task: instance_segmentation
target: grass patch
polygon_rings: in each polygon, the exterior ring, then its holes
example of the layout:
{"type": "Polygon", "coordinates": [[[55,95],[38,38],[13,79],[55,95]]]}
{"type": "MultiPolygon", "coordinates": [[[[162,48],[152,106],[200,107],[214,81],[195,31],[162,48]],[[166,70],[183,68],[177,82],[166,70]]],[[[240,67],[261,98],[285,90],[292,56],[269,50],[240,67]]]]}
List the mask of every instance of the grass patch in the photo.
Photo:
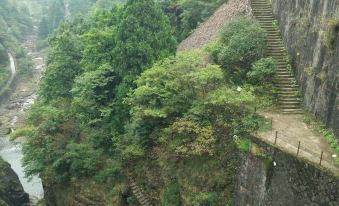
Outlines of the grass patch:
{"type": "Polygon", "coordinates": [[[326,128],[326,126],[322,123],[317,120],[316,120],[314,116],[308,112],[305,112],[304,121],[307,125],[311,126],[314,130],[320,133],[324,136],[326,140],[329,144],[330,146],[336,154],[339,154],[339,141],[337,137],[335,136],[334,132],[326,128]]]}
{"type": "Polygon", "coordinates": [[[251,142],[250,139],[244,138],[246,139],[240,139],[236,141],[237,147],[241,152],[245,152],[245,153],[249,152],[251,142]]]}
{"type": "Polygon", "coordinates": [[[258,132],[263,132],[270,131],[272,130],[272,126],[271,119],[268,119],[262,116],[261,115],[258,121],[259,125],[258,132]]]}

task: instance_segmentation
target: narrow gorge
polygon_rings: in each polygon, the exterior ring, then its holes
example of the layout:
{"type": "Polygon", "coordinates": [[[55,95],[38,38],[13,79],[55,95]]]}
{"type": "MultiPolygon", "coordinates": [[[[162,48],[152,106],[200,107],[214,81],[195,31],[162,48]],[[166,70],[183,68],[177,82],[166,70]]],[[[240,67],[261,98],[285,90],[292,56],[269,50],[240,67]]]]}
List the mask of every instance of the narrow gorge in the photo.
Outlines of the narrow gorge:
{"type": "Polygon", "coordinates": [[[232,206],[339,206],[339,0],[183,0],[24,0],[23,5],[17,0],[5,0],[12,3],[17,10],[29,15],[12,22],[7,7],[0,9],[0,29],[6,28],[5,35],[0,32],[0,41],[8,53],[8,67],[11,71],[6,87],[0,89],[0,206],[232,206]]]}

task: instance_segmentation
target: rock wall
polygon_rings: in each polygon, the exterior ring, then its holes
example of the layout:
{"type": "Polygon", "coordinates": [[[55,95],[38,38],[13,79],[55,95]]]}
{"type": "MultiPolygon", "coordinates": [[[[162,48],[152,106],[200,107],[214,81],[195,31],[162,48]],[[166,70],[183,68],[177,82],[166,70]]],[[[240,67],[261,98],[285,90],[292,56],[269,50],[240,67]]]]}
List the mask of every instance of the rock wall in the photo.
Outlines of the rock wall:
{"type": "Polygon", "coordinates": [[[305,106],[318,118],[331,128],[339,135],[339,41],[339,0],[271,0],[273,5],[273,12],[277,20],[280,27],[281,33],[291,59],[292,66],[295,70],[295,73],[299,82],[303,97],[305,106]],[[336,19],[337,25],[330,26],[330,19],[336,19]]]}
{"type": "Polygon", "coordinates": [[[7,162],[3,161],[0,156],[0,205],[3,206],[24,206],[29,204],[29,194],[25,193],[17,175],[16,174],[11,168],[11,167],[7,162]]]}
{"type": "Polygon", "coordinates": [[[238,180],[238,184],[234,200],[234,205],[239,206],[247,205],[258,206],[284,206],[288,205],[309,206],[316,206],[320,205],[333,206],[339,205],[339,178],[332,175],[321,170],[316,167],[294,157],[262,143],[260,143],[256,150],[256,154],[250,154],[242,158],[242,166],[239,173],[238,180]]]}

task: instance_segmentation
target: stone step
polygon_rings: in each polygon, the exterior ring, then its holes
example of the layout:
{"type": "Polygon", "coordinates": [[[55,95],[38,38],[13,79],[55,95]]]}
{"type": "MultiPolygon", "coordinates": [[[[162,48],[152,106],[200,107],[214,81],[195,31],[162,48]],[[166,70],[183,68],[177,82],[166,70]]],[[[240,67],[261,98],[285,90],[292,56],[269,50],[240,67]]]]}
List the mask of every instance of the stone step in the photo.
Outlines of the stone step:
{"type": "Polygon", "coordinates": [[[279,80],[289,80],[293,79],[294,81],[294,76],[291,74],[278,74],[276,75],[279,80]]]}
{"type": "Polygon", "coordinates": [[[296,85],[290,84],[286,83],[286,84],[277,83],[275,84],[279,91],[280,90],[284,90],[289,89],[295,90],[299,87],[296,85]]]}
{"type": "Polygon", "coordinates": [[[282,39],[280,37],[268,36],[267,36],[265,40],[268,42],[276,42],[277,41],[282,42],[282,39]]]}
{"type": "Polygon", "coordinates": [[[273,14],[265,13],[259,13],[258,11],[257,15],[254,10],[254,14],[255,18],[260,19],[264,21],[266,20],[269,21],[273,22],[275,20],[273,14]]]}
{"type": "Polygon", "coordinates": [[[284,111],[289,110],[301,110],[301,105],[297,106],[295,106],[291,107],[293,106],[287,107],[283,107],[281,106],[279,107],[282,112],[285,113],[282,111],[286,110],[284,111]]]}
{"type": "Polygon", "coordinates": [[[281,73],[287,72],[288,74],[292,73],[287,69],[287,64],[280,64],[277,62],[275,62],[275,63],[277,67],[276,73],[277,72],[283,72],[281,73]]]}
{"type": "Polygon", "coordinates": [[[253,10],[254,15],[257,17],[263,17],[268,16],[273,18],[273,15],[272,10],[266,9],[268,10],[262,10],[257,9],[253,10]]]}
{"type": "Polygon", "coordinates": [[[255,16],[256,20],[257,18],[260,24],[265,23],[271,23],[273,26],[273,23],[275,20],[273,16],[269,16],[259,15],[260,16],[255,16]]]}
{"type": "Polygon", "coordinates": [[[296,85],[293,83],[294,79],[293,77],[287,78],[289,79],[285,78],[287,79],[282,79],[278,77],[277,77],[278,79],[276,80],[275,84],[284,85],[287,87],[289,85],[296,85]]]}
{"type": "Polygon", "coordinates": [[[254,14],[263,12],[268,13],[270,12],[273,16],[273,14],[272,10],[273,10],[271,6],[262,6],[256,5],[258,6],[254,6],[253,10],[254,14]]]}
{"type": "Polygon", "coordinates": [[[293,88],[295,89],[299,87],[294,85],[292,81],[287,81],[286,79],[285,83],[281,82],[281,81],[274,84],[277,86],[279,90],[284,90],[286,87],[286,89],[289,88],[293,88]]]}
{"type": "Polygon", "coordinates": [[[300,99],[295,97],[296,96],[283,97],[279,96],[279,98],[278,96],[279,100],[283,101],[292,102],[294,101],[300,103],[300,99]]]}
{"type": "MultiPolygon", "coordinates": [[[[280,51],[287,52],[284,47],[274,46],[276,47],[270,46],[268,47],[267,47],[265,51],[280,51]]],[[[287,54],[286,52],[285,54],[287,54]]]]}
{"type": "Polygon", "coordinates": [[[299,108],[301,107],[301,103],[300,102],[296,104],[294,103],[289,104],[283,103],[285,104],[279,104],[279,107],[282,108],[286,109],[299,108]]]}
{"type": "Polygon", "coordinates": [[[266,40],[267,44],[271,45],[269,46],[276,44],[282,45],[282,40],[277,38],[272,39],[274,38],[267,38],[266,40]]]}
{"type": "Polygon", "coordinates": [[[276,61],[277,71],[274,80],[275,85],[278,91],[279,105],[283,113],[301,113],[301,101],[295,96],[298,90],[298,86],[294,84],[295,80],[294,75],[287,70],[287,66],[289,62],[286,49],[282,40],[280,32],[273,23],[275,20],[273,15],[271,3],[266,0],[252,0],[252,7],[254,16],[255,16],[262,28],[266,30],[267,34],[266,40],[267,46],[265,52],[267,56],[271,57],[276,61]]]}
{"type": "Polygon", "coordinates": [[[290,107],[288,108],[294,107],[292,108],[297,108],[301,106],[301,102],[297,100],[295,101],[289,102],[280,100],[279,105],[281,107],[285,108],[290,107]]]}
{"type": "Polygon", "coordinates": [[[296,97],[296,91],[291,90],[289,91],[277,91],[278,96],[278,100],[280,96],[281,98],[284,97],[288,97],[286,96],[291,97],[296,97]]]}
{"type": "Polygon", "coordinates": [[[284,114],[303,114],[303,110],[301,109],[283,109],[280,111],[284,114]]]}

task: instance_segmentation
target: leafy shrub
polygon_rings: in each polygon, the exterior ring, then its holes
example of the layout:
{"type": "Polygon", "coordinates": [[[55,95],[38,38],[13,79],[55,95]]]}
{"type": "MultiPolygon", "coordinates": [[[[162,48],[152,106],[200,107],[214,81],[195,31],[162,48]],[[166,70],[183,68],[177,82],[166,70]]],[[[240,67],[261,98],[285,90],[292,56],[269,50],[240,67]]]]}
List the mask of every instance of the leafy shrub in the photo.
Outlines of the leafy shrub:
{"type": "Polygon", "coordinates": [[[254,85],[261,85],[272,84],[274,75],[275,75],[276,71],[276,65],[273,59],[271,57],[269,58],[263,58],[257,61],[252,65],[252,69],[247,74],[248,81],[254,85]]]}
{"type": "Polygon", "coordinates": [[[179,187],[178,183],[175,181],[173,181],[167,185],[165,189],[164,193],[162,196],[162,201],[161,206],[181,206],[180,188],[179,187]]]}
{"type": "Polygon", "coordinates": [[[214,206],[218,205],[217,198],[217,194],[213,192],[208,192],[210,193],[200,193],[195,196],[193,202],[192,201],[192,206],[214,206]]]}
{"type": "Polygon", "coordinates": [[[251,141],[249,139],[245,138],[246,139],[240,139],[236,142],[239,150],[243,152],[248,152],[249,150],[250,145],[251,141]]]}
{"type": "Polygon", "coordinates": [[[173,123],[171,130],[171,134],[172,144],[173,149],[177,154],[183,156],[204,155],[213,155],[215,146],[216,140],[215,136],[213,135],[213,131],[211,127],[204,127],[192,121],[185,119],[180,119],[173,123]]]}
{"type": "Polygon", "coordinates": [[[266,43],[265,44],[265,39],[266,35],[264,30],[260,26],[257,22],[252,19],[241,17],[234,20],[225,25],[225,26],[222,30],[220,38],[220,42],[222,46],[218,53],[218,63],[221,64],[225,72],[232,74],[233,80],[236,82],[243,82],[246,76],[246,73],[250,70],[252,63],[263,57],[264,52],[266,43]]]}
{"type": "Polygon", "coordinates": [[[326,126],[322,123],[317,120],[316,119],[311,113],[307,112],[306,112],[303,120],[305,123],[309,125],[314,129],[318,131],[323,135],[330,146],[334,151],[337,154],[339,154],[339,141],[334,132],[326,128],[326,126]]]}

